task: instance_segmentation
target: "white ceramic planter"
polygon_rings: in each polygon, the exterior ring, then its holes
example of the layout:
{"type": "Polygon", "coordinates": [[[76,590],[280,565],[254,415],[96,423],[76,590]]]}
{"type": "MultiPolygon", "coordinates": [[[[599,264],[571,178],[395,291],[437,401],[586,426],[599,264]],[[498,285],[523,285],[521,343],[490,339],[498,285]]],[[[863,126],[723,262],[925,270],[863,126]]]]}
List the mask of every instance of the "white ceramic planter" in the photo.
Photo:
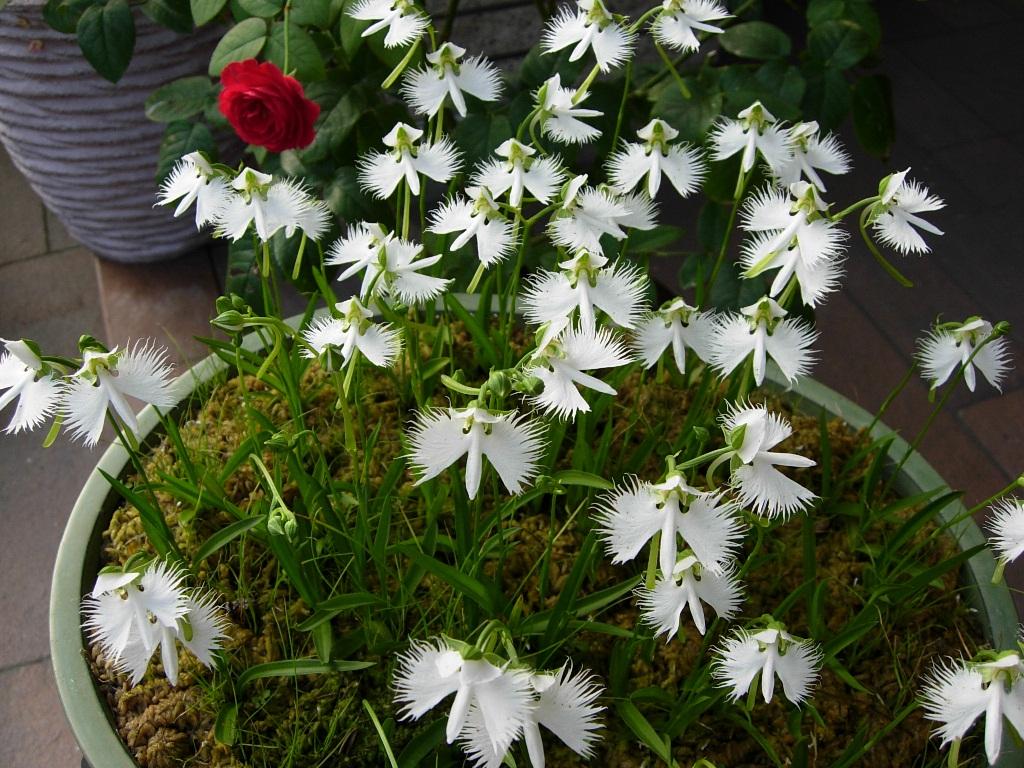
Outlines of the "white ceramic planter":
{"type": "MultiPolygon", "coordinates": [[[[99,694],[87,662],[87,645],[82,633],[80,608],[83,595],[91,588],[98,570],[102,534],[121,501],[99,471],[91,473],[72,511],[59,548],[52,582],[50,606],[50,648],[56,682],[65,713],[85,757],[93,768],[137,768],[112,725],[108,706],[99,694]]],[[[1013,647],[1017,635],[1019,619],[1007,585],[990,583],[996,561],[987,549],[973,556],[961,569],[967,597],[977,614],[987,642],[998,648],[1013,647]]],[[[780,378],[767,384],[790,400],[796,409],[809,415],[824,414],[841,418],[857,430],[874,423],[872,415],[841,395],[810,378],[789,390],[780,378]]],[[[920,454],[914,452],[894,480],[893,489],[906,497],[945,486],[942,479],[920,454]]],[[[985,542],[982,532],[971,518],[963,519],[964,507],[958,502],[946,506],[938,515],[941,522],[962,518],[948,530],[964,550],[985,542]]],[[[188,403],[192,391],[210,381],[227,367],[217,356],[209,356],[182,376],[189,385],[181,389],[182,403],[188,403]]],[[[117,441],[101,457],[96,468],[118,478],[130,471],[127,452],[117,441]]],[[[1013,768],[1024,764],[1024,754],[1005,728],[1002,753],[995,768],[1013,768]]],[[[160,426],[154,408],[147,407],[138,419],[143,442],[160,426]]],[[[894,438],[888,454],[894,464],[909,446],[902,438],[894,438]]],[[[883,423],[876,423],[871,433],[875,438],[892,432],[883,423]]],[[[246,348],[257,349],[261,345],[254,335],[246,339],[246,348]]],[[[471,297],[467,305],[472,307],[477,297],[471,297]]]]}
{"type": "Polygon", "coordinates": [[[144,101],[153,90],[177,78],[206,73],[210,56],[224,29],[210,25],[183,36],[161,27],[136,10],[136,47],[129,69],[116,85],[100,77],[85,59],[74,36],[57,33],[44,23],[38,3],[13,3],[0,13],[0,141],[40,198],[74,238],[100,256],[123,262],[143,262],[170,258],[195,248],[205,238],[196,232],[191,216],[175,219],[167,208],[154,208],[158,151],[164,127],[145,118],[144,101]]]}

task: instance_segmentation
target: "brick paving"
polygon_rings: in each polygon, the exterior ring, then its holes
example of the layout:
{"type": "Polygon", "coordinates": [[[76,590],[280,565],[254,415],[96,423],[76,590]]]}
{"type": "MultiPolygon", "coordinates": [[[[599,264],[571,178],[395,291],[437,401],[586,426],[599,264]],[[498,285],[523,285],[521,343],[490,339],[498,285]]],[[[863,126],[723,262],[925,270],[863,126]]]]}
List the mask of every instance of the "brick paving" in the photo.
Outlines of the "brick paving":
{"type": "MultiPolygon", "coordinates": [[[[905,258],[898,263],[919,286],[913,292],[902,289],[882,274],[861,244],[851,245],[844,289],[819,312],[821,361],[814,375],[871,410],[877,407],[908,365],[915,339],[936,315],[957,319],[972,314],[1011,321],[1015,366],[1002,396],[982,383],[975,395],[959,391],[922,446],[923,454],[971,503],[987,497],[1024,469],[1024,311],[1019,292],[1024,242],[1024,192],[1019,181],[1024,167],[1024,126],[1016,41],[1024,8],[1012,0],[894,0],[878,4],[884,19],[886,68],[893,80],[899,135],[889,163],[858,158],[858,169],[829,190],[835,200],[854,200],[888,171],[914,165],[914,174],[950,205],[933,219],[946,233],[930,256],[905,258]]],[[[0,334],[37,339],[46,349],[72,353],[78,333],[89,332],[115,342],[151,335],[167,345],[180,363],[196,359],[202,349],[191,337],[206,332],[224,261],[206,250],[163,264],[132,267],[99,261],[71,240],[53,216],[47,213],[4,153],[0,154],[0,334]]],[[[15,768],[77,766],[78,750],[63,720],[49,668],[47,632],[48,577],[66,515],[98,454],[61,441],[45,451],[36,434],[0,439],[0,511],[4,533],[0,545],[0,763],[15,768]]],[[[886,421],[911,437],[929,409],[925,385],[916,381],[893,406],[886,421]]],[[[1016,572],[1010,583],[1024,583],[1016,572]]]]}

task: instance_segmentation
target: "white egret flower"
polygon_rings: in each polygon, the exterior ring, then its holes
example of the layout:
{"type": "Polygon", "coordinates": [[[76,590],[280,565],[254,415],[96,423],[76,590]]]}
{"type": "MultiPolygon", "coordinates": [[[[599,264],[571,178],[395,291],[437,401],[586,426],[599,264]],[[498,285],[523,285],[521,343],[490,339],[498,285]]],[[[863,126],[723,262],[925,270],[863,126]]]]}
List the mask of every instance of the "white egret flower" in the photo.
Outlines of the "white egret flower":
{"type": "Polygon", "coordinates": [[[129,646],[137,642],[145,653],[146,662],[159,642],[159,631],[161,627],[176,628],[178,621],[188,614],[187,591],[183,585],[184,573],[158,560],[141,572],[102,573],[98,576],[93,588],[83,601],[84,627],[101,647],[105,656],[114,663],[120,662],[129,646]]]}
{"type": "Polygon", "coordinates": [[[688,608],[698,631],[703,636],[706,631],[706,619],[702,603],[707,603],[721,619],[728,620],[734,617],[742,601],[740,585],[732,568],[718,573],[703,566],[699,559],[692,554],[684,553],[669,575],[661,577],[650,591],[641,585],[633,592],[637,597],[643,619],[655,629],[656,636],[665,635],[666,643],[678,633],[682,612],[688,608]]]}
{"type": "Polygon", "coordinates": [[[758,152],[776,177],[792,155],[791,140],[786,130],[778,124],[775,117],[758,101],[739,113],[737,119],[722,118],[712,130],[711,140],[715,147],[713,159],[723,160],[739,152],[743,152],[741,164],[742,173],[748,173],[753,167],[758,152]]]}
{"type": "Polygon", "coordinates": [[[940,210],[945,207],[944,200],[930,193],[927,187],[906,178],[910,168],[884,178],[881,185],[879,201],[872,206],[869,219],[879,240],[902,253],[929,253],[930,248],[917,229],[939,236],[945,233],[917,214],[940,210]]]}
{"type": "Polygon", "coordinates": [[[778,270],[769,290],[769,297],[775,298],[783,292],[791,279],[795,277],[800,287],[802,301],[809,306],[817,306],[827,294],[835,290],[842,272],[842,255],[845,247],[846,233],[821,213],[828,208],[817,194],[817,188],[801,180],[790,185],[788,194],[782,190],[769,188],[754,196],[745,207],[742,227],[755,235],[746,241],[741,251],[740,263],[744,268],[743,277],[749,279],[771,270],[778,270]]]}
{"type": "Polygon", "coordinates": [[[596,328],[595,310],[602,310],[616,324],[625,328],[634,328],[647,307],[648,280],[645,273],[637,266],[620,262],[610,266],[607,257],[583,250],[571,259],[559,263],[560,272],[541,270],[527,284],[520,302],[529,323],[541,324],[571,317],[578,309],[581,329],[592,333],[596,328]]]}
{"type": "Polygon", "coordinates": [[[470,499],[475,498],[480,486],[482,471],[482,460],[485,456],[510,494],[518,494],[538,474],[544,449],[544,425],[513,413],[503,414],[490,412],[472,403],[466,409],[432,408],[418,412],[409,437],[411,446],[410,463],[420,475],[417,485],[437,476],[444,470],[466,455],[465,486],[470,499]]]}
{"type": "Polygon", "coordinates": [[[451,199],[432,212],[428,231],[438,234],[459,234],[451,244],[451,250],[455,251],[475,239],[478,259],[485,267],[490,267],[508,257],[515,249],[512,224],[503,217],[489,190],[484,186],[471,186],[466,188],[467,198],[459,197],[451,199]]]}
{"type": "Polygon", "coordinates": [[[502,143],[494,152],[502,159],[491,159],[475,172],[471,184],[486,187],[494,196],[501,196],[508,192],[510,207],[519,208],[522,203],[524,190],[528,191],[540,203],[547,204],[552,200],[566,175],[555,156],[535,158],[536,150],[512,138],[502,143]]]}
{"type": "MultiPolygon", "coordinates": [[[[532,768],[545,768],[546,763],[540,726],[546,728],[577,754],[585,758],[592,756],[599,726],[598,715],[604,709],[595,703],[604,690],[590,672],[582,670],[573,674],[571,666],[567,664],[553,673],[534,673],[529,676],[531,686],[536,697],[523,725],[523,736],[532,768]]],[[[501,765],[506,753],[496,753],[490,740],[479,708],[472,708],[469,714],[464,739],[464,749],[476,768],[497,768],[501,765]]]]}
{"type": "Polygon", "coordinates": [[[659,568],[666,577],[674,572],[680,547],[680,538],[708,571],[720,574],[724,572],[740,545],[745,529],[737,515],[738,507],[722,495],[702,492],[686,484],[680,472],[671,472],[662,483],[653,484],[631,477],[622,485],[600,498],[594,512],[598,531],[614,564],[632,561],[657,533],[661,533],[659,548],[659,568]]]}
{"type": "Polygon", "coordinates": [[[401,334],[389,324],[372,322],[373,313],[359,302],[358,298],[353,297],[336,305],[340,317],[324,316],[316,319],[300,334],[308,346],[301,353],[307,357],[317,357],[329,350],[338,350],[344,365],[354,359],[354,354],[357,350],[374,365],[380,367],[392,367],[401,348],[401,334]]]}
{"type": "Polygon", "coordinates": [[[1024,501],[1014,498],[1006,498],[998,501],[990,507],[991,514],[987,526],[990,534],[989,544],[1002,562],[1007,563],[1014,561],[1024,552],[1024,501]]]}
{"type": "Polygon", "coordinates": [[[349,266],[338,276],[338,280],[345,280],[361,271],[364,273],[360,294],[367,303],[372,297],[389,296],[411,306],[435,299],[446,290],[452,280],[421,274],[422,270],[432,266],[442,259],[440,255],[418,258],[423,250],[422,246],[396,237],[384,231],[379,224],[358,223],[349,227],[345,237],[334,243],[329,250],[324,264],[349,266]]]}
{"type": "Polygon", "coordinates": [[[709,312],[701,312],[681,298],[674,298],[641,320],[634,331],[633,346],[645,367],[650,368],[659,361],[667,348],[671,345],[675,364],[681,374],[686,372],[686,349],[692,349],[701,360],[708,362],[716,325],[714,315],[709,312]]]}
{"type": "Polygon", "coordinates": [[[298,228],[311,240],[317,241],[328,230],[330,213],[325,202],[314,199],[300,183],[292,180],[274,180],[272,176],[247,167],[242,169],[230,185],[234,191],[222,206],[213,211],[217,235],[237,241],[253,226],[260,240],[267,243],[278,230],[284,229],[286,236],[291,237],[298,228]]]}
{"type": "Polygon", "coordinates": [[[652,32],[657,42],[666,47],[685,52],[698,50],[701,45],[696,32],[719,34],[723,32],[722,28],[709,23],[733,17],[724,6],[716,0],[663,0],[662,9],[651,26],[652,32]]]}
{"type": "Polygon", "coordinates": [[[603,251],[600,242],[602,235],[609,235],[617,240],[623,240],[627,236],[622,226],[629,226],[629,221],[649,227],[649,216],[644,216],[644,210],[639,210],[628,201],[617,200],[606,191],[587,185],[588,175],[575,176],[566,186],[562,205],[549,222],[549,231],[556,244],[574,250],[584,250],[599,254],[603,251]],[[633,219],[638,213],[641,218],[633,219]]]}
{"type": "Polygon", "coordinates": [[[779,167],[777,180],[780,185],[789,186],[804,177],[822,192],[828,191],[818,172],[819,170],[834,175],[846,174],[850,170],[851,162],[848,154],[833,134],[828,134],[822,139],[819,135],[819,126],[817,122],[799,122],[788,130],[792,155],[779,167]]]}
{"type": "Polygon", "coordinates": [[[998,337],[977,349],[993,332],[992,324],[978,317],[973,317],[960,324],[954,323],[940,324],[919,341],[918,357],[924,378],[929,381],[932,388],[941,387],[962,365],[965,384],[971,392],[975,391],[977,381],[976,370],[980,371],[985,378],[992,386],[1001,391],[1002,380],[1010,366],[1008,343],[1005,337],[998,337]]]}
{"type": "Polygon", "coordinates": [[[400,717],[404,719],[419,719],[450,695],[455,694],[449,713],[446,729],[446,738],[449,745],[467,733],[471,711],[476,711],[478,737],[495,753],[503,755],[522,731],[533,704],[532,690],[529,673],[496,664],[486,658],[468,659],[444,640],[439,640],[434,644],[415,640],[409,649],[399,657],[394,682],[396,704],[400,705],[400,717]]]}
{"type": "Polygon", "coordinates": [[[574,99],[575,91],[561,86],[560,74],[555,74],[538,89],[536,96],[539,111],[537,119],[541,121],[542,134],[564,144],[583,144],[596,139],[601,135],[601,130],[578,119],[603,116],[601,111],[576,106],[574,99]]]}
{"type": "Polygon", "coordinates": [[[74,439],[82,438],[86,446],[91,447],[98,443],[109,407],[134,434],[138,429],[136,415],[125,398],[132,397],[162,408],[169,408],[177,402],[170,380],[172,369],[166,360],[167,350],[138,342],[134,346],[108,351],[87,348],[83,353],[83,363],[80,369],[64,381],[64,399],[60,407],[74,439]]]}
{"type": "Polygon", "coordinates": [[[761,692],[765,702],[770,703],[773,698],[776,674],[782,683],[785,697],[798,706],[810,696],[812,686],[817,680],[823,655],[819,646],[809,640],[798,640],[774,622],[771,627],[755,632],[740,629],[718,647],[712,673],[717,686],[730,689],[729,698],[734,701],[745,695],[756,677],[760,674],[761,692]]]}
{"type": "Polygon", "coordinates": [[[208,668],[214,665],[214,652],[221,648],[228,624],[226,618],[211,596],[199,597],[193,594],[185,597],[186,612],[172,625],[157,623],[155,632],[156,644],[149,651],[138,636],[133,636],[127,647],[115,665],[118,670],[129,675],[133,686],[138,684],[145,675],[154,651],[159,647],[164,674],[170,684],[176,686],[179,678],[179,661],[177,643],[181,644],[208,668]]]}
{"type": "Polygon", "coordinates": [[[751,507],[757,514],[769,517],[785,516],[808,507],[815,496],[811,491],[781,473],[775,466],[802,468],[814,466],[816,461],[794,454],[771,450],[793,433],[789,423],[777,415],[768,412],[766,407],[740,404],[731,407],[720,419],[726,443],[735,450],[719,460],[731,460],[732,468],[730,481],[737,493],[740,504],[751,507]]]}
{"type": "Polygon", "coordinates": [[[437,50],[426,54],[427,66],[410,72],[404,80],[403,95],[410,103],[416,113],[433,117],[437,113],[448,96],[459,115],[465,117],[467,113],[465,93],[487,102],[496,101],[501,92],[501,77],[495,66],[482,56],[475,56],[462,60],[466,49],[449,42],[444,42],[437,50]]]}
{"type": "Polygon", "coordinates": [[[640,230],[653,230],[657,225],[658,205],[644,192],[636,192],[629,194],[619,194],[614,199],[626,210],[626,214],[618,218],[617,223],[624,227],[640,230]]]}
{"type": "Polygon", "coordinates": [[[392,149],[384,154],[375,150],[359,160],[358,169],[360,185],[379,199],[387,199],[394,193],[400,182],[404,179],[412,195],[419,195],[421,190],[420,173],[438,182],[448,182],[459,168],[459,152],[447,137],[435,143],[418,143],[424,131],[400,122],[383,138],[384,145],[392,149]]]}
{"type": "Polygon", "coordinates": [[[217,221],[217,212],[231,201],[233,194],[229,185],[223,174],[215,170],[203,154],[198,151],[183,155],[161,184],[158,195],[158,205],[165,205],[179,201],[173,215],[179,218],[194,202],[196,205],[195,221],[197,229],[217,221]]]}
{"type": "Polygon", "coordinates": [[[42,361],[34,345],[23,340],[8,340],[0,338],[0,343],[4,344],[4,352],[0,357],[0,411],[13,402],[17,401],[13,416],[4,431],[9,434],[36,428],[58,409],[61,393],[61,387],[58,377],[42,361]]]}
{"type": "Polygon", "coordinates": [[[1018,733],[1024,733],[1024,668],[1020,655],[1013,650],[996,655],[994,659],[982,662],[949,662],[937,664],[926,681],[920,697],[925,717],[940,724],[934,734],[941,737],[943,745],[962,739],[980,715],[985,715],[984,746],[989,765],[994,765],[1000,756],[1004,717],[1018,733]]]}
{"type": "Polygon", "coordinates": [[[773,299],[765,297],[758,302],[741,309],[739,314],[733,313],[720,316],[712,341],[711,363],[724,376],[728,376],[752,355],[754,380],[758,387],[763,383],[768,358],[775,362],[789,383],[806,374],[814,363],[814,353],[810,348],[818,334],[804,320],[784,319],[788,313],[773,299]]]}
{"type": "Polygon", "coordinates": [[[646,178],[645,190],[651,199],[655,198],[659,190],[663,173],[681,196],[685,198],[698,190],[707,172],[707,168],[700,151],[687,144],[670,144],[678,135],[678,131],[660,119],[654,119],[636,133],[643,143],[626,143],[609,158],[608,168],[613,187],[621,193],[629,193],[646,178]]]}
{"type": "Polygon", "coordinates": [[[384,44],[388,48],[404,46],[418,39],[429,25],[429,17],[409,0],[360,0],[346,13],[354,19],[374,22],[362,32],[361,37],[367,37],[387,28],[384,44]]]}
{"type": "Polygon", "coordinates": [[[573,62],[582,58],[588,49],[592,50],[601,72],[607,72],[623,63],[630,54],[637,35],[617,22],[601,0],[577,0],[575,10],[570,6],[563,7],[557,16],[547,23],[542,40],[542,48],[546,54],[574,46],[568,60],[573,62]]]}
{"type": "Polygon", "coordinates": [[[543,386],[542,392],[530,398],[532,402],[558,418],[573,419],[578,412],[590,412],[590,406],[580,392],[577,385],[605,394],[616,395],[616,389],[584,371],[623,366],[633,360],[621,341],[617,340],[608,328],[592,330],[568,326],[568,320],[552,321],[526,367],[525,374],[539,379],[543,386]]]}

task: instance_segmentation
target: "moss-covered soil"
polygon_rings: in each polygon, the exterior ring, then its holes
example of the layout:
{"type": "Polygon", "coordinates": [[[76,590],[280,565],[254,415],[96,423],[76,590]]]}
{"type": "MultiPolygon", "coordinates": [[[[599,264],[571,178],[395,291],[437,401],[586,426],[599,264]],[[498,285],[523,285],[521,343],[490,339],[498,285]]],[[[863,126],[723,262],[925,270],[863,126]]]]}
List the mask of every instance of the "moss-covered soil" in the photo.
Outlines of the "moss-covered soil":
{"type": "MultiPolygon", "coordinates": [[[[235,745],[219,745],[213,734],[215,716],[230,692],[225,682],[230,676],[211,673],[182,651],[180,685],[172,688],[162,676],[157,655],[143,684],[131,689],[92,648],[92,667],[125,743],[142,768],[200,767],[233,768],[348,766],[358,768],[387,764],[361,702],[368,700],[386,726],[397,752],[444,714],[411,726],[393,723],[388,684],[394,653],[369,658],[378,664],[364,672],[260,680],[250,686],[238,713],[235,745]]],[[[935,656],[963,652],[965,636],[980,635],[951,575],[913,606],[889,611],[872,637],[870,653],[851,648],[842,655],[850,674],[867,690],[857,691],[827,667],[812,700],[821,722],[804,709],[803,728],[812,738],[799,749],[810,766],[832,766],[859,732],[878,733],[910,702],[922,672],[935,656]]],[[[246,536],[206,560],[197,578],[222,594],[232,623],[226,656],[234,673],[260,662],[316,655],[309,636],[295,627],[310,611],[285,582],[274,560],[255,540],[246,536]]],[[[667,702],[685,695],[686,679],[706,648],[686,616],[681,633],[670,642],[647,640],[628,646],[604,633],[581,630],[567,645],[573,659],[607,679],[613,666],[625,666],[634,701],[649,701],[653,718],[667,702]]],[[[528,614],[553,607],[585,537],[576,524],[564,528],[566,509],[546,504],[509,521],[507,535],[515,541],[500,572],[507,594],[521,588],[523,611],[528,614]],[[545,584],[536,567],[554,537],[545,584]]],[[[285,406],[270,396],[263,384],[251,379],[223,381],[180,428],[186,446],[213,467],[234,452],[246,433],[244,401],[280,424],[289,418],[285,406]]],[[[814,518],[817,578],[826,583],[824,620],[831,631],[840,628],[863,604],[862,586],[873,539],[856,544],[846,518],[814,518]]],[[[803,516],[796,516],[763,544],[759,566],[746,577],[742,620],[770,611],[805,581],[803,516]]],[[[721,768],[770,765],[753,736],[742,703],[692,723],[671,748],[683,768],[702,756],[721,768]]],[[[349,471],[332,382],[314,366],[306,375],[307,427],[314,432],[337,478],[349,471]]],[[[363,379],[365,410],[381,428],[371,475],[379,478],[402,451],[399,434],[406,416],[388,379],[363,379]]],[[[927,722],[915,711],[874,747],[867,760],[891,768],[922,765],[937,758],[927,722]]],[[[647,423],[680,423],[687,399],[673,387],[635,378],[622,387],[616,405],[647,423]]],[[[232,521],[226,514],[205,508],[189,509],[165,494],[159,498],[182,551],[189,556],[209,534],[232,521]]],[[[795,709],[779,695],[769,706],[759,701],[749,717],[786,764],[802,758],[793,754],[795,709]]],[[[655,757],[609,712],[605,736],[592,764],[629,768],[656,765],[655,757]]],[[[126,504],[116,511],[104,536],[104,558],[119,563],[147,546],[136,509],[126,504]]],[[[264,496],[251,465],[244,463],[225,485],[225,495],[246,511],[264,496]]],[[[397,621],[375,621],[371,611],[334,618],[335,637],[378,637],[397,621]]],[[[782,448],[820,459],[818,420],[790,413],[796,431],[782,448]]],[[[833,476],[864,441],[838,421],[829,424],[833,476]]],[[[584,583],[587,593],[619,583],[638,571],[611,566],[604,558],[584,583]]],[[[174,450],[166,439],[152,446],[147,475],[177,471],[174,450]]],[[[638,614],[628,596],[600,616],[600,621],[633,630],[638,614]]],[[[785,617],[792,632],[807,636],[806,599],[799,599],[785,617]]],[[[560,767],[584,763],[550,739],[547,764],[560,767]]],[[[428,575],[419,585],[425,601],[447,598],[450,587],[428,575]]],[[[955,550],[951,541],[940,537],[927,553],[927,562],[937,562],[955,550]]],[[[794,475],[814,489],[820,482],[821,466],[794,475]]],[[[655,480],[664,467],[654,460],[640,474],[655,480]]],[[[409,474],[395,492],[400,499],[412,491],[409,474]]],[[[293,483],[284,485],[286,502],[298,492],[293,483]]],[[[264,460],[272,466],[279,456],[267,451],[264,460]]]]}

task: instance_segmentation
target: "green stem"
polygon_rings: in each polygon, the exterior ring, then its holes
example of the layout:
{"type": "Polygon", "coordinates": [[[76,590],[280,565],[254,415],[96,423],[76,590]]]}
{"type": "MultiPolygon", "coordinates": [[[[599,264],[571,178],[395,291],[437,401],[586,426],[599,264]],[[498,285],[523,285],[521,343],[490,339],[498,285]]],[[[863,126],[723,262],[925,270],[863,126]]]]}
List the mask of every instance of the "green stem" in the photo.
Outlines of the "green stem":
{"type": "Polygon", "coordinates": [[[593,82],[596,78],[600,71],[600,66],[595,64],[581,85],[577,89],[572,99],[572,105],[576,105],[585,99],[593,82]]]}
{"type": "Polygon", "coordinates": [[[300,243],[292,273],[292,280],[294,281],[298,280],[303,259],[303,256],[307,240],[307,237],[304,230],[301,235],[300,243]]]}
{"type": "Polygon", "coordinates": [[[915,374],[918,365],[916,359],[909,368],[895,388],[888,394],[871,422],[865,431],[870,436],[873,430],[893,402],[905,388],[915,374]]]}
{"type": "Polygon", "coordinates": [[[481,262],[474,274],[466,290],[467,295],[475,293],[483,276],[486,272],[486,265],[481,262]]]}
{"type": "Polygon", "coordinates": [[[417,39],[403,58],[383,82],[381,87],[386,91],[394,84],[404,71],[418,50],[422,39],[417,39]]]}
{"type": "Polygon", "coordinates": [[[692,93],[678,72],[674,64],[668,56],[660,44],[656,43],[655,45],[657,52],[675,81],[680,92],[684,99],[689,100],[692,98],[692,93]]]}
{"type": "Polygon", "coordinates": [[[719,272],[727,254],[731,236],[742,197],[744,193],[747,181],[747,177],[741,167],[734,192],[734,198],[722,243],[708,281],[705,294],[698,302],[698,306],[703,306],[705,301],[710,295],[719,272]]]}
{"type": "Polygon", "coordinates": [[[631,58],[626,64],[624,76],[624,84],[612,140],[610,146],[613,150],[617,147],[620,136],[629,95],[632,76],[632,66],[633,62],[631,58]]]}
{"type": "Polygon", "coordinates": [[[402,231],[402,239],[408,240],[409,236],[411,223],[411,198],[412,196],[411,189],[408,183],[403,181],[404,195],[402,231]]]}
{"type": "Polygon", "coordinates": [[[859,228],[862,238],[873,256],[883,269],[898,283],[904,287],[911,288],[914,283],[907,278],[890,262],[883,256],[871,238],[867,231],[867,216],[870,209],[866,208],[862,212],[859,218],[859,228]]]}
{"type": "Polygon", "coordinates": [[[878,201],[879,197],[877,196],[870,197],[860,200],[839,212],[831,216],[830,220],[834,222],[842,219],[846,216],[874,202],[878,201]]]}
{"type": "Polygon", "coordinates": [[[958,383],[962,380],[967,366],[971,364],[978,353],[989,343],[1000,336],[996,333],[990,333],[981,343],[976,346],[965,363],[961,364],[954,378],[947,386],[942,396],[929,415],[925,423],[912,441],[895,469],[890,476],[885,486],[885,492],[889,489],[894,478],[898,476],[904,465],[909,458],[918,448],[930,429],[934,421],[942,410],[954,392],[958,383]]]}
{"type": "Polygon", "coordinates": [[[284,31],[284,49],[283,72],[287,75],[291,74],[289,69],[290,55],[289,39],[290,15],[290,2],[285,4],[284,11],[283,25],[284,31]]]}
{"type": "Polygon", "coordinates": [[[996,493],[975,505],[967,511],[967,516],[972,516],[977,512],[1020,488],[1022,484],[1020,478],[1013,481],[1008,485],[996,493]]]}
{"type": "Polygon", "coordinates": [[[645,588],[650,591],[654,589],[656,580],[656,576],[658,568],[658,564],[660,547],[661,531],[657,531],[652,539],[649,548],[649,555],[648,562],[645,574],[645,588]]]}

